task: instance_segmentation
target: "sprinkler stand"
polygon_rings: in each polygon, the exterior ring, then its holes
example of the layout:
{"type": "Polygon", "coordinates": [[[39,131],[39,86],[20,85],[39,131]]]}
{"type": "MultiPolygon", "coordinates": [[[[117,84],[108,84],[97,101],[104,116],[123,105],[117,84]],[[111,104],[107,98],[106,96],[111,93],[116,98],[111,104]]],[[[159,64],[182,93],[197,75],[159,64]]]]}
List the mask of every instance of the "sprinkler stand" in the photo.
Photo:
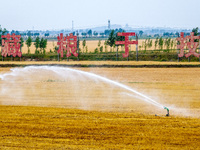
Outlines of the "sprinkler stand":
{"type": "Polygon", "coordinates": [[[166,116],[169,116],[169,109],[166,107],[163,108],[167,110],[167,112],[166,116]]]}

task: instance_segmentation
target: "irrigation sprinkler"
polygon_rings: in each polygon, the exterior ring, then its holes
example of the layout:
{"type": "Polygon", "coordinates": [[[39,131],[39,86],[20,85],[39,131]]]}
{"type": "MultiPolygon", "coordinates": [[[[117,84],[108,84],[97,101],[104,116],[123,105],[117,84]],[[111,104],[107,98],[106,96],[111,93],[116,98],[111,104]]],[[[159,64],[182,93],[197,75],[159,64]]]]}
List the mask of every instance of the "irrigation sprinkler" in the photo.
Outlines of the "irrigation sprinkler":
{"type": "MultiPolygon", "coordinates": [[[[164,106],[164,109],[168,110],[167,111],[166,117],[167,116],[168,118],[169,114],[169,109],[168,108],[164,106]]],[[[155,114],[155,116],[157,116],[162,117],[162,116],[155,114]]]]}
{"type": "Polygon", "coordinates": [[[167,112],[166,116],[169,116],[169,109],[166,107],[163,108],[167,110],[167,112]]]}

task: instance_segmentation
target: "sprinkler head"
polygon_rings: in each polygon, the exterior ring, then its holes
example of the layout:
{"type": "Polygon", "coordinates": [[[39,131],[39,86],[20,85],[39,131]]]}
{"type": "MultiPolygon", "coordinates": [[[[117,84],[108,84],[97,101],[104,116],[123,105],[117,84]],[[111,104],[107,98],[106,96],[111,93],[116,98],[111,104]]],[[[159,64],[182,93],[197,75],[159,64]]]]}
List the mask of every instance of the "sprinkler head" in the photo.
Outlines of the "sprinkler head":
{"type": "Polygon", "coordinates": [[[167,110],[167,112],[166,116],[169,116],[169,109],[166,107],[163,108],[167,110]]]}

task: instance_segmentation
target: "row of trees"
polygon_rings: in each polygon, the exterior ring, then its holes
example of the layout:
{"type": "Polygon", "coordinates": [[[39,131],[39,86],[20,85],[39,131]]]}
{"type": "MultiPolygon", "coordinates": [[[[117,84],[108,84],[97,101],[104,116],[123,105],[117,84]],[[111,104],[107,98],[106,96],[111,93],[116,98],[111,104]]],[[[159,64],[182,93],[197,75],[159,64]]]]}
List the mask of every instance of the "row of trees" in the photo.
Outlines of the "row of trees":
{"type": "MultiPolygon", "coordinates": [[[[91,37],[92,35],[96,36],[100,35],[101,36],[109,36],[109,34],[113,31],[111,30],[104,30],[104,32],[99,33],[95,31],[92,31],[91,29],[86,32],[82,32],[81,35],[86,37],[87,36],[91,37]]],[[[124,29],[118,28],[120,29],[116,29],[114,30],[118,30],[122,31],[124,29]]]]}
{"type": "Polygon", "coordinates": [[[171,49],[175,49],[175,48],[177,44],[176,39],[166,38],[165,39],[162,37],[159,38],[158,36],[155,40],[154,44],[152,40],[152,39],[149,38],[144,40],[142,43],[143,44],[139,46],[139,49],[143,49],[145,50],[153,48],[152,47],[153,45],[155,50],[158,48],[162,50],[164,47],[168,50],[171,49]]]}
{"type": "MultiPolygon", "coordinates": [[[[166,38],[161,38],[163,37],[158,38],[158,36],[153,43],[153,40],[149,38],[144,40],[142,43],[142,45],[139,45],[139,50],[145,50],[152,49],[153,45],[155,50],[159,49],[162,50],[165,48],[167,50],[172,49],[176,49],[177,44],[176,39],[166,38]]],[[[110,51],[111,53],[116,46],[115,43],[115,41],[124,41],[124,37],[116,37],[116,32],[115,34],[112,30],[111,34],[108,39],[104,41],[104,46],[101,45],[102,41],[100,39],[98,42],[98,47],[94,49],[94,53],[103,52],[103,48],[107,53],[107,47],[110,46],[110,51]]],[[[86,44],[86,40],[84,39],[82,43],[82,53],[88,53],[88,48],[86,44]]],[[[120,45],[122,50],[123,50],[124,46],[125,45],[120,45]]]]}
{"type": "MultiPolygon", "coordinates": [[[[139,32],[138,30],[138,36],[143,38],[154,37],[154,38],[162,36],[163,37],[170,37],[172,38],[177,37],[179,36],[179,32],[174,32],[176,33],[172,32],[165,32],[161,34],[162,33],[158,34],[159,33],[153,34],[153,33],[149,35],[145,34],[144,33],[141,29],[139,32]]],[[[103,37],[105,36],[109,36],[109,34],[110,34],[112,30],[104,30],[104,32],[99,33],[95,31],[92,31],[91,29],[86,32],[82,32],[81,35],[84,37],[88,37],[86,36],[91,37],[93,36],[96,37],[99,35],[103,37]]],[[[188,32],[185,33],[186,37],[187,36],[191,34],[188,32]]],[[[122,28],[121,30],[123,30],[122,28]]]]}
{"type": "MultiPolygon", "coordinates": [[[[39,32],[33,33],[31,31],[25,32],[22,33],[16,30],[17,31],[13,30],[11,32],[12,35],[13,33],[17,35],[28,36],[34,36],[35,37],[40,36],[40,33],[39,32]]],[[[45,33],[44,36],[47,37],[50,35],[49,33],[45,33]]]]}
{"type": "MultiPolygon", "coordinates": [[[[45,49],[47,46],[47,39],[42,38],[41,41],[39,37],[38,36],[35,40],[35,43],[34,43],[36,50],[35,49],[35,54],[40,54],[38,53],[45,54],[46,53],[45,49]],[[37,49],[40,48],[40,50],[37,49]]],[[[30,52],[30,47],[33,41],[33,39],[29,36],[27,40],[26,39],[26,44],[28,48],[28,55],[30,52]]]]}
{"type": "MultiPolygon", "coordinates": [[[[139,46],[139,49],[145,49],[143,50],[151,49],[153,45],[156,50],[158,48],[162,50],[165,47],[167,50],[175,48],[177,44],[175,39],[168,38],[168,37],[164,39],[163,37],[157,37],[155,40],[154,44],[152,40],[152,39],[149,38],[144,40],[142,43],[143,44],[139,46]]],[[[115,41],[124,41],[125,39],[125,37],[121,36],[117,36],[117,33],[120,32],[125,32],[125,30],[121,29],[114,29],[116,30],[111,30],[109,35],[108,39],[104,42],[105,52],[107,52],[107,46],[110,46],[110,52],[112,52],[115,47],[119,45],[115,45],[115,41]]],[[[98,46],[94,51],[95,53],[104,51],[103,50],[103,46],[101,46],[101,40],[99,40],[98,45],[98,46]]],[[[82,43],[83,49],[83,53],[87,53],[88,49],[86,45],[86,40],[84,39],[82,43]]],[[[123,45],[120,45],[122,50],[123,50],[123,45]]],[[[143,34],[141,31],[140,36],[143,34]]]]}

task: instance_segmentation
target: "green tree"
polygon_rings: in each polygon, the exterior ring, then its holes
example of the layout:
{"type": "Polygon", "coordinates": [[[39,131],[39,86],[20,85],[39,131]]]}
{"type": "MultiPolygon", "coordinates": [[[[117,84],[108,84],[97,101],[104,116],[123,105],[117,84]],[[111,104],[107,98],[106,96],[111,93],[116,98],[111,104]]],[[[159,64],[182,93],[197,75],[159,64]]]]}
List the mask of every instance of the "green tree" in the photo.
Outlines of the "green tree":
{"type": "MultiPolygon", "coordinates": [[[[192,32],[194,32],[194,36],[198,36],[198,27],[194,28],[193,27],[192,32]]],[[[199,42],[199,40],[197,39],[195,39],[194,42],[199,42]]]]}
{"type": "Polygon", "coordinates": [[[101,40],[98,41],[98,47],[100,52],[101,40]]]}
{"type": "Polygon", "coordinates": [[[46,50],[45,50],[47,46],[47,39],[44,40],[43,49],[43,54],[45,54],[46,50]]]}
{"type": "Polygon", "coordinates": [[[107,43],[110,47],[110,51],[112,51],[112,47],[116,44],[115,43],[116,36],[114,32],[116,31],[112,30],[111,29],[111,33],[110,33],[108,38],[107,43]]]}
{"type": "Polygon", "coordinates": [[[53,39],[53,48],[55,46],[54,41],[53,39]]]}
{"type": "Polygon", "coordinates": [[[53,50],[54,48],[54,53],[58,53],[57,52],[59,48],[58,46],[54,46],[53,50]]]}
{"type": "Polygon", "coordinates": [[[91,38],[92,35],[92,30],[90,29],[87,33],[91,38]]]}
{"type": "Polygon", "coordinates": [[[103,46],[100,47],[100,52],[103,52],[103,46]]]}
{"type": "Polygon", "coordinates": [[[94,30],[93,35],[97,37],[98,35],[99,34],[95,31],[94,30]]]}
{"type": "Polygon", "coordinates": [[[104,44],[105,52],[107,52],[107,40],[105,40],[104,44]]]}
{"type": "Polygon", "coordinates": [[[139,31],[139,35],[142,36],[144,32],[143,31],[139,31]]]}
{"type": "Polygon", "coordinates": [[[83,48],[83,52],[84,54],[84,49],[86,45],[86,40],[84,39],[82,43],[83,48]]]}
{"type": "Polygon", "coordinates": [[[42,53],[42,49],[44,40],[43,37],[40,41],[39,47],[40,49],[41,54],[42,53]]]}
{"type": "Polygon", "coordinates": [[[140,44],[139,49],[140,51],[142,47],[142,46],[140,44]]]}
{"type": "Polygon", "coordinates": [[[159,47],[162,51],[163,47],[163,41],[162,37],[160,37],[159,42],[159,47]]]}
{"type": "Polygon", "coordinates": [[[21,36],[20,41],[21,42],[19,42],[21,46],[21,49],[24,45],[24,40],[21,36]]]}
{"type": "Polygon", "coordinates": [[[166,38],[164,41],[165,46],[168,51],[170,47],[171,38],[166,38]]]}
{"type": "Polygon", "coordinates": [[[38,49],[40,46],[40,39],[41,38],[37,37],[34,44],[36,49],[35,53],[37,54],[38,53],[38,49]]]}
{"type": "Polygon", "coordinates": [[[142,46],[141,46],[143,49],[144,51],[144,41],[142,41],[142,46]]]}
{"type": "Polygon", "coordinates": [[[177,45],[177,42],[176,41],[178,40],[174,39],[173,41],[174,45],[174,49],[176,49],[177,45]]]}
{"type": "Polygon", "coordinates": [[[148,49],[149,48],[153,47],[152,46],[152,40],[149,38],[147,42],[148,49]]]}
{"type": "Polygon", "coordinates": [[[144,50],[146,51],[148,44],[147,43],[147,39],[145,39],[144,44],[144,50]]]}
{"type": "Polygon", "coordinates": [[[88,53],[88,47],[86,45],[86,53],[88,53]]]}
{"type": "Polygon", "coordinates": [[[30,54],[30,47],[32,43],[32,38],[29,36],[27,40],[26,39],[26,44],[28,48],[28,54],[30,54]]]}
{"type": "Polygon", "coordinates": [[[19,44],[20,42],[20,50],[22,53],[22,48],[24,45],[24,40],[21,36],[20,40],[19,44]]]}
{"type": "Polygon", "coordinates": [[[98,53],[98,48],[95,48],[94,53],[98,53]]]}
{"type": "Polygon", "coordinates": [[[171,50],[173,47],[174,43],[173,38],[170,43],[171,50]]]}
{"type": "Polygon", "coordinates": [[[2,40],[1,35],[6,35],[8,32],[5,27],[4,29],[1,28],[1,24],[0,26],[0,47],[2,44],[2,40]]]}
{"type": "Polygon", "coordinates": [[[155,48],[156,49],[158,45],[159,39],[158,37],[157,37],[154,44],[155,48]]]}
{"type": "Polygon", "coordinates": [[[40,49],[44,50],[43,51],[43,53],[44,55],[46,51],[45,50],[45,49],[47,45],[47,39],[43,39],[43,37],[40,42],[40,49]]]}
{"type": "Polygon", "coordinates": [[[193,27],[192,32],[194,32],[194,36],[197,36],[198,34],[198,27],[195,28],[194,29],[193,27]]]}
{"type": "Polygon", "coordinates": [[[98,46],[99,48],[101,44],[101,40],[99,40],[98,42],[98,46]]]}

